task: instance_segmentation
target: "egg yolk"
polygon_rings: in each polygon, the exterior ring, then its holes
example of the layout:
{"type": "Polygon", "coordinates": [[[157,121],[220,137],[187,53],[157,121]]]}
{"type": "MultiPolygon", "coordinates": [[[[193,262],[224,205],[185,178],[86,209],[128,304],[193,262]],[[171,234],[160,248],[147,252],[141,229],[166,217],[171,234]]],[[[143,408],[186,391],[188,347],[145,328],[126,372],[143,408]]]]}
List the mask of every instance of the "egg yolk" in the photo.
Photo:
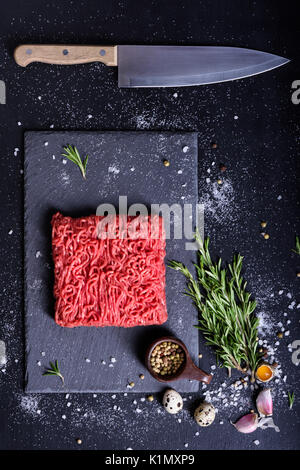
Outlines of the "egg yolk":
{"type": "Polygon", "coordinates": [[[265,381],[269,379],[272,375],[272,370],[266,365],[261,365],[257,370],[257,376],[258,376],[260,380],[265,381]]]}

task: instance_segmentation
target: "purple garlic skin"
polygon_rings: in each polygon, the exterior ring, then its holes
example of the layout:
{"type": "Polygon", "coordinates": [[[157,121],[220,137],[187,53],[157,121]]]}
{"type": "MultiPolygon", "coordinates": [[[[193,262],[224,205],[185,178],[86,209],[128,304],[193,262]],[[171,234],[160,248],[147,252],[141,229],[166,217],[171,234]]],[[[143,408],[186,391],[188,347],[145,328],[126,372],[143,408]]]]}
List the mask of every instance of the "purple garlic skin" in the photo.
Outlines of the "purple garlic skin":
{"type": "Polygon", "coordinates": [[[273,412],[273,403],[271,393],[271,389],[267,388],[268,389],[263,389],[258,395],[256,401],[256,405],[259,412],[260,416],[272,416],[273,412]]]}
{"type": "Polygon", "coordinates": [[[236,423],[232,423],[239,432],[244,433],[251,433],[255,431],[257,429],[258,425],[258,415],[255,413],[251,413],[246,415],[239,419],[236,423]]]}

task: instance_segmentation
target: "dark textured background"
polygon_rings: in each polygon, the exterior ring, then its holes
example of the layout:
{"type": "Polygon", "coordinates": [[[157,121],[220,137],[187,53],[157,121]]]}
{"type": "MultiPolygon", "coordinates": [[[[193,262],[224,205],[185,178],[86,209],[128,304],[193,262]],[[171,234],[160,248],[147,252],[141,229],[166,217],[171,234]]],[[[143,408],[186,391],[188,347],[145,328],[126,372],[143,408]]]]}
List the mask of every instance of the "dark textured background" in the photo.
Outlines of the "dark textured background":
{"type": "MultiPolygon", "coordinates": [[[[0,138],[1,216],[0,220],[1,300],[0,337],[7,344],[8,362],[5,371],[0,371],[0,449],[75,449],[77,436],[84,440],[81,448],[186,449],[222,449],[231,448],[242,449],[299,449],[300,426],[299,407],[299,369],[292,363],[290,343],[300,338],[298,309],[288,307],[291,302],[299,303],[299,280],[295,275],[300,269],[300,258],[291,252],[295,233],[299,233],[297,181],[297,148],[299,107],[291,102],[291,83],[299,77],[298,12],[293,3],[268,1],[84,1],[26,2],[11,0],[1,4],[0,27],[0,77],[7,85],[7,105],[0,105],[0,138]],[[151,404],[144,402],[132,403],[132,397],[103,395],[25,396],[23,392],[24,345],[23,338],[23,179],[23,134],[25,129],[48,130],[53,123],[56,129],[131,130],[191,130],[199,132],[199,199],[206,204],[206,234],[211,235],[213,252],[229,260],[236,249],[245,256],[245,276],[259,304],[257,312],[263,319],[263,333],[268,344],[275,345],[278,320],[290,334],[281,340],[274,356],[287,379],[272,383],[274,398],[274,419],[281,429],[279,434],[270,429],[247,435],[239,435],[229,423],[253,407],[253,392],[245,390],[239,407],[228,406],[224,403],[215,403],[219,411],[214,425],[207,429],[197,429],[191,414],[203,392],[187,396],[181,423],[163,412],[158,398],[151,404]],[[18,67],[12,59],[13,47],[26,42],[42,43],[133,44],[202,44],[239,46],[262,50],[291,58],[292,62],[284,67],[248,79],[209,86],[174,89],[117,89],[116,70],[97,64],[68,67],[34,64],[25,69],[18,67]],[[216,188],[219,163],[227,164],[223,187],[216,188]],[[260,220],[267,220],[270,239],[265,241],[260,232],[260,220]],[[296,396],[293,410],[288,409],[286,391],[294,391],[296,396]],[[211,149],[212,140],[218,143],[218,149],[211,149]],[[16,146],[21,151],[14,156],[16,146]],[[207,169],[211,170],[209,183],[207,169]],[[291,323],[286,327],[287,317],[291,323]]],[[[216,369],[212,391],[224,382],[228,394],[228,386],[237,376],[228,381],[224,369],[216,369]]],[[[203,367],[214,364],[214,354],[203,344],[203,367]]]]}

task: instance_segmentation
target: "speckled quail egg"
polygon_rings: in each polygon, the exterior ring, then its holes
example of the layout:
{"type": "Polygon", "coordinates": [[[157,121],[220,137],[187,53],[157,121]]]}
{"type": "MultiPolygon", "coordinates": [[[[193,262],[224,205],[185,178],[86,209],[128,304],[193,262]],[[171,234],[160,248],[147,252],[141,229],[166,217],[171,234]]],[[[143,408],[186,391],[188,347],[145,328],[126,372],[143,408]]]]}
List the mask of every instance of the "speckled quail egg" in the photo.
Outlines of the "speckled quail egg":
{"type": "Polygon", "coordinates": [[[171,414],[175,414],[182,410],[183,406],[183,400],[180,394],[174,390],[173,389],[169,389],[164,393],[163,400],[163,405],[167,412],[171,414]]]}
{"type": "Polygon", "coordinates": [[[208,426],[212,424],[215,418],[215,409],[213,405],[209,403],[204,401],[196,408],[194,414],[194,418],[198,425],[203,427],[208,426]]]}

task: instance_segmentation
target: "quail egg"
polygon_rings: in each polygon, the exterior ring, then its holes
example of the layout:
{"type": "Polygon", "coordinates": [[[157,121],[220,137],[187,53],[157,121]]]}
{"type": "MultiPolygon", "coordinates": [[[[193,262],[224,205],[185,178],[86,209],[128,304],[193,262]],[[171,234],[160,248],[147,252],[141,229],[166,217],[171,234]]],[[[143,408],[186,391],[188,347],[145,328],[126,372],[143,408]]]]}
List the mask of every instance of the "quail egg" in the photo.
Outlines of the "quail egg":
{"type": "Polygon", "coordinates": [[[180,394],[174,390],[173,389],[169,389],[164,393],[163,400],[163,405],[167,412],[171,414],[175,414],[182,410],[183,406],[183,400],[180,394]]]}
{"type": "Polygon", "coordinates": [[[213,405],[209,403],[204,401],[196,408],[194,414],[194,418],[198,425],[203,427],[208,426],[212,424],[215,418],[215,409],[213,405]]]}

